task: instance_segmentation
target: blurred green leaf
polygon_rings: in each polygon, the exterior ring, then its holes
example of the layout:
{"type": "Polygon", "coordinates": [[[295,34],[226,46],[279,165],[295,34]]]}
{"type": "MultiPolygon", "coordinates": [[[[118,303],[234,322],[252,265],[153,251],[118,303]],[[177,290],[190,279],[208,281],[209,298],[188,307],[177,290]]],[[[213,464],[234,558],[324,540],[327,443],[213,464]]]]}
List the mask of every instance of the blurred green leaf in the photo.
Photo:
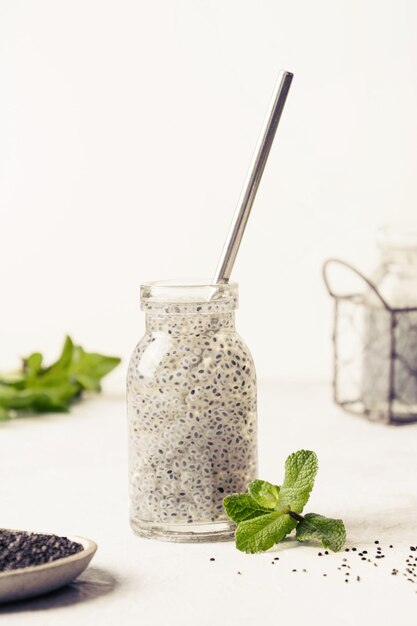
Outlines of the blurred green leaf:
{"type": "Polygon", "coordinates": [[[101,391],[100,380],[120,363],[120,359],[116,357],[110,357],[96,353],[86,353],[81,346],[75,346],[70,337],[66,337],[61,353],[57,361],[47,368],[42,368],[43,356],[37,352],[23,360],[22,370],[11,374],[6,374],[0,378],[0,420],[4,420],[10,417],[23,414],[68,411],[72,402],[81,396],[83,390],[94,391],[101,391]]]}
{"type": "Polygon", "coordinates": [[[74,348],[74,344],[69,336],[67,336],[64,343],[60,356],[57,361],[47,368],[43,370],[44,375],[52,375],[58,372],[66,369],[70,366],[73,355],[74,348]]]}
{"type": "Polygon", "coordinates": [[[28,376],[34,376],[40,371],[42,364],[43,359],[42,354],[37,352],[32,354],[24,361],[23,368],[28,376]]]}
{"type": "Polygon", "coordinates": [[[120,363],[120,359],[116,357],[110,357],[95,353],[86,353],[80,346],[76,346],[73,355],[73,360],[71,366],[71,372],[82,387],[86,389],[100,390],[100,380],[111,371],[120,363]]]}

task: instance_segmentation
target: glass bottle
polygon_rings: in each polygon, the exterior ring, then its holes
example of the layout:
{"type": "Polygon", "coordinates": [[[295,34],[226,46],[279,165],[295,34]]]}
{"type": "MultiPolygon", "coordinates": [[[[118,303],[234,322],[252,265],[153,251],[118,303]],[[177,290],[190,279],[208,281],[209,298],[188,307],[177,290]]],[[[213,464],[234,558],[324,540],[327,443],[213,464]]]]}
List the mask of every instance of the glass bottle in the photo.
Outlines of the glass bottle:
{"type": "Polygon", "coordinates": [[[129,490],[131,527],[138,535],[176,541],[194,542],[223,540],[233,537],[234,526],[225,514],[222,502],[227,493],[246,491],[247,483],[254,479],[257,473],[256,406],[256,376],[252,357],[247,347],[235,330],[234,315],[238,300],[238,288],[236,284],[207,285],[162,283],[149,283],[141,286],[141,306],[146,314],[146,333],[135,349],[128,368],[127,393],[129,432],[129,490]]]}
{"type": "Polygon", "coordinates": [[[382,300],[374,292],[370,291],[367,298],[367,316],[365,328],[365,343],[363,377],[363,398],[365,407],[372,417],[387,417],[397,422],[417,420],[417,227],[406,227],[398,226],[381,228],[376,239],[380,252],[380,262],[374,273],[372,280],[382,300]]]}

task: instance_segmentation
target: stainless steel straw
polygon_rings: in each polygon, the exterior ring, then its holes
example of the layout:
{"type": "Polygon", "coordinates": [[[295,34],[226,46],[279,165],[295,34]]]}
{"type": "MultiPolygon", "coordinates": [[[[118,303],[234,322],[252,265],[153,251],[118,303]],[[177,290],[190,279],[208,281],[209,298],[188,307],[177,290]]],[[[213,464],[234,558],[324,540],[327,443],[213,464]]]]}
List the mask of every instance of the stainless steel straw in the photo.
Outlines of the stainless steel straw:
{"type": "Polygon", "coordinates": [[[228,283],[248,219],[262,176],[287,97],[292,82],[293,74],[286,71],[281,71],[278,78],[270,103],[266,117],[259,137],[233,219],[212,283],[228,283]]]}

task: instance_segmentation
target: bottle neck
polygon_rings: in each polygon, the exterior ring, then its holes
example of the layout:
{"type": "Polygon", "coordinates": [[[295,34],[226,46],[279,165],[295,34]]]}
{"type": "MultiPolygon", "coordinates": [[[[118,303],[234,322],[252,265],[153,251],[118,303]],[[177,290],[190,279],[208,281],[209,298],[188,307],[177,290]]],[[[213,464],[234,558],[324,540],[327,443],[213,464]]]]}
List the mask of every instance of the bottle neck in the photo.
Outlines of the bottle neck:
{"type": "Polygon", "coordinates": [[[194,315],[181,315],[159,314],[152,313],[148,311],[146,314],[146,330],[151,333],[158,332],[166,333],[173,337],[207,334],[212,335],[220,331],[235,331],[235,320],[234,311],[212,314],[205,314],[197,313],[194,315]]]}
{"type": "Polygon", "coordinates": [[[417,277],[417,250],[413,249],[386,249],[381,251],[381,261],[386,273],[390,273],[405,277],[417,277]]]}

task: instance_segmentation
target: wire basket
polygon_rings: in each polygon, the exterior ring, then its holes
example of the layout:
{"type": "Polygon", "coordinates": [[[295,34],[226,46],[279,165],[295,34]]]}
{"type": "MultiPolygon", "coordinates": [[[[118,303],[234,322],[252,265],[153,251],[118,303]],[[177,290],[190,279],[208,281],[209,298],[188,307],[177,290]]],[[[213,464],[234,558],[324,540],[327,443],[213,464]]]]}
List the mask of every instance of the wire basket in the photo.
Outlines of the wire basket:
{"type": "Polygon", "coordinates": [[[334,302],[333,343],[334,351],[333,368],[333,390],[335,402],[349,412],[364,415],[373,420],[391,424],[403,424],[417,421],[417,307],[393,308],[385,300],[374,283],[362,273],[350,264],[338,259],[328,259],[323,266],[323,276],[326,287],[334,302]],[[359,285],[359,289],[349,292],[338,291],[331,282],[330,269],[337,266],[354,275],[359,285]]]}

